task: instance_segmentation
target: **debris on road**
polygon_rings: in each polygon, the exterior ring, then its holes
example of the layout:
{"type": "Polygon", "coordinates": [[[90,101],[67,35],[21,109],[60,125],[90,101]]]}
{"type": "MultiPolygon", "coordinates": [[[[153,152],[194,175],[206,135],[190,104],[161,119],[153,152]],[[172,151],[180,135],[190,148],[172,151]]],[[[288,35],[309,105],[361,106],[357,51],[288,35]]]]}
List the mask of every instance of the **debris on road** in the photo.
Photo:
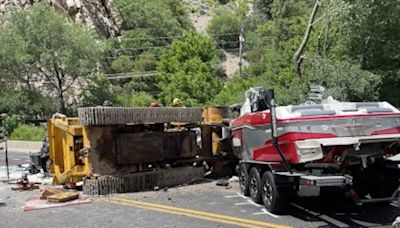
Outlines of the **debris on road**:
{"type": "Polygon", "coordinates": [[[39,189],[39,186],[35,185],[35,183],[33,182],[29,182],[29,180],[27,176],[28,175],[24,173],[20,179],[17,179],[16,185],[18,186],[10,188],[13,190],[28,190],[39,189]]]}
{"type": "Polygon", "coordinates": [[[229,183],[238,182],[239,182],[239,177],[237,176],[232,176],[228,181],[229,183]]]}
{"type": "Polygon", "coordinates": [[[4,199],[0,199],[0,206],[5,206],[6,204],[5,200],[4,199]]]}
{"type": "Polygon", "coordinates": [[[217,179],[216,185],[219,186],[228,186],[229,185],[229,181],[225,179],[219,179],[218,181],[217,179]]]}
{"type": "Polygon", "coordinates": [[[79,198],[79,193],[77,192],[65,192],[64,191],[48,196],[47,198],[48,202],[65,202],[74,200],[79,198]]]}
{"type": "Polygon", "coordinates": [[[86,198],[80,198],[66,202],[55,203],[53,202],[49,202],[46,200],[42,200],[38,197],[33,197],[26,201],[25,205],[23,208],[24,211],[29,211],[43,209],[58,207],[62,207],[72,205],[76,205],[89,203],[91,202],[90,199],[86,198]]]}
{"type": "Polygon", "coordinates": [[[45,200],[47,200],[48,197],[59,193],[63,192],[63,190],[55,188],[44,188],[41,196],[40,199],[45,200]]]}

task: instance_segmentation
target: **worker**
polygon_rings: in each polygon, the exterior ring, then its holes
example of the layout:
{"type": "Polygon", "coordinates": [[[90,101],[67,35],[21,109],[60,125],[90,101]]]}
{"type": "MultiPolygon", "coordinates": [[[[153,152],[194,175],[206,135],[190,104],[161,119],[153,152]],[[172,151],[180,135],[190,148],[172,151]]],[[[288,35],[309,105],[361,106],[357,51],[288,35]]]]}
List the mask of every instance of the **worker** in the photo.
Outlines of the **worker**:
{"type": "Polygon", "coordinates": [[[183,107],[183,106],[180,99],[179,98],[175,98],[174,97],[172,106],[175,107],[183,107]]]}
{"type": "Polygon", "coordinates": [[[149,107],[161,107],[161,105],[156,101],[154,101],[150,103],[149,107]]]}

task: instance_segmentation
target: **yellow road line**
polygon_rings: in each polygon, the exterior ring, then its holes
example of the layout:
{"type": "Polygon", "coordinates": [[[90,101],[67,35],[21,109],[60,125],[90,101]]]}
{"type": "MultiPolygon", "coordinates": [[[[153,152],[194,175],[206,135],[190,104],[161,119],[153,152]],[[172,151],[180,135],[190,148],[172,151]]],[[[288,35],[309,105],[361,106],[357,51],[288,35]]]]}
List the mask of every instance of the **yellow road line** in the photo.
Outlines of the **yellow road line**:
{"type": "Polygon", "coordinates": [[[118,197],[108,198],[109,202],[128,206],[132,206],[150,210],[166,213],[184,216],[206,220],[222,223],[235,225],[243,227],[260,227],[283,228],[288,228],[289,226],[254,220],[253,220],[225,215],[207,212],[189,209],[183,208],[174,207],[160,204],[151,203],[129,199],[118,197]]]}

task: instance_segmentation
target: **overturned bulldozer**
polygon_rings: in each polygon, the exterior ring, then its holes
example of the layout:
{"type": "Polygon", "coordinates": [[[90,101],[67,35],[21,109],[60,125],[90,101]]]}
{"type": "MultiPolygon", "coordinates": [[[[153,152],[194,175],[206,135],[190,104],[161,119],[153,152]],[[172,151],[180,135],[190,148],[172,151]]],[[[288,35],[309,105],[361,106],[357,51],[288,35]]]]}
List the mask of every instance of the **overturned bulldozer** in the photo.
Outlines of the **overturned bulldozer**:
{"type": "Polygon", "coordinates": [[[79,119],[54,116],[49,122],[50,157],[55,183],[61,183],[72,182],[84,178],[83,190],[85,194],[94,195],[150,190],[154,188],[187,183],[194,179],[204,177],[204,169],[201,165],[202,161],[201,151],[196,140],[199,135],[198,128],[202,120],[202,108],[145,108],[123,107],[87,107],[78,109],[79,119]]]}

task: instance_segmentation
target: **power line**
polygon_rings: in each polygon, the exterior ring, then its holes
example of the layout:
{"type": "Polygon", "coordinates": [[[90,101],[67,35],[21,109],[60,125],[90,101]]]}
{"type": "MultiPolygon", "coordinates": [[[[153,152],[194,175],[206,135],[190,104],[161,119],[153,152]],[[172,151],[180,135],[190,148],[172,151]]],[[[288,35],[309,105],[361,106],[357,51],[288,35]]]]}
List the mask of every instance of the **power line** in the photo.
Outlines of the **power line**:
{"type": "Polygon", "coordinates": [[[148,71],[140,72],[130,71],[132,72],[127,72],[115,73],[105,74],[108,76],[116,76],[127,75],[127,74],[131,75],[135,75],[150,74],[154,74],[158,72],[156,71],[148,71]]]}
{"type": "MultiPolygon", "coordinates": [[[[160,46],[151,46],[145,47],[129,48],[121,48],[113,49],[110,51],[115,51],[132,50],[140,50],[153,49],[157,49],[171,46],[169,45],[162,45],[160,46]]],[[[217,42],[217,45],[232,44],[236,44],[241,42],[239,41],[226,41],[220,40],[220,42],[217,42]]]]}
{"type": "MultiPolygon", "coordinates": [[[[121,40],[155,40],[163,40],[161,39],[170,40],[176,38],[182,38],[185,36],[180,35],[178,36],[173,36],[155,37],[131,37],[133,38],[126,37],[128,38],[121,37],[121,40]]],[[[235,35],[239,36],[241,34],[239,33],[227,33],[223,34],[207,34],[214,37],[217,36],[231,36],[235,35]]]]}
{"type": "MultiPolygon", "coordinates": [[[[140,54],[136,55],[127,55],[111,56],[107,56],[104,58],[109,59],[117,59],[122,56],[129,57],[130,59],[134,59],[142,55],[140,54]]],[[[149,53],[149,52],[145,54],[150,55],[154,57],[159,57],[162,55],[159,53],[149,53]]],[[[229,48],[227,49],[222,49],[220,50],[229,51],[237,51],[240,49],[238,48],[229,48]]],[[[248,50],[250,49],[246,49],[246,45],[244,45],[243,50],[248,50]]]]}
{"type": "Polygon", "coordinates": [[[131,72],[115,74],[107,74],[107,78],[110,79],[118,79],[135,78],[139,78],[152,77],[160,75],[156,72],[150,71],[147,72],[143,72],[141,73],[135,72],[131,72]]]}

